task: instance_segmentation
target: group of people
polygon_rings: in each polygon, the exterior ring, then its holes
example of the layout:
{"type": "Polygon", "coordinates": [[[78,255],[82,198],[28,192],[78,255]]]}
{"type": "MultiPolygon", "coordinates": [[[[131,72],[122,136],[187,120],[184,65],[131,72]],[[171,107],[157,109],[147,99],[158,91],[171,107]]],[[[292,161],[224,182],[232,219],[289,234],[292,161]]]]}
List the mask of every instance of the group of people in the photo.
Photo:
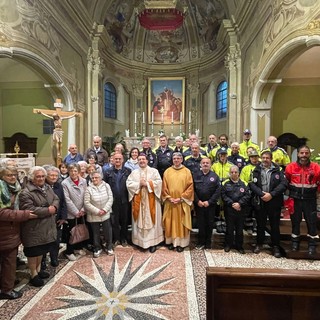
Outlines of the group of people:
{"type": "Polygon", "coordinates": [[[62,232],[66,247],[65,255],[71,262],[87,254],[88,249],[93,251],[93,257],[98,258],[104,249],[107,255],[114,255],[114,249],[119,245],[126,247],[130,241],[141,249],[154,253],[158,245],[164,242],[168,249],[181,252],[189,245],[192,226],[192,217],[196,217],[198,230],[197,249],[210,248],[214,225],[218,230],[219,222],[225,221],[226,231],[224,250],[228,253],[233,247],[243,254],[243,230],[247,216],[255,217],[257,224],[257,237],[254,253],[260,253],[265,240],[266,223],[269,219],[273,255],[278,258],[282,256],[279,222],[284,193],[287,189],[294,200],[294,211],[291,216],[292,226],[292,250],[299,251],[300,235],[300,225],[303,216],[307,222],[309,243],[308,252],[314,256],[318,239],[316,224],[317,218],[316,196],[320,180],[320,165],[310,161],[311,154],[309,146],[301,146],[298,150],[298,161],[292,163],[284,150],[278,147],[276,138],[272,136],[267,139],[268,148],[261,150],[251,140],[251,132],[246,128],[242,143],[233,142],[229,148],[228,137],[224,134],[218,138],[210,134],[208,143],[201,147],[197,135],[190,135],[187,146],[181,137],[176,137],[174,146],[169,146],[167,136],[160,136],[160,146],[152,150],[149,139],[142,140],[142,149],[132,148],[127,158],[121,143],[110,156],[102,147],[100,137],[94,137],[93,146],[82,156],[75,145],[70,145],[69,152],[60,168],[49,166],[35,166],[29,171],[28,178],[22,186],[17,180],[17,166],[8,161],[0,168],[0,256],[1,264],[0,299],[17,299],[22,294],[14,290],[15,266],[19,246],[22,241],[31,275],[30,284],[39,287],[44,285],[44,279],[50,276],[43,266],[43,260],[49,252],[52,267],[59,265],[58,256],[62,232]],[[69,242],[71,229],[78,223],[87,223],[90,236],[88,240],[73,244],[69,242]],[[132,225],[131,240],[128,233],[128,224],[132,225]]]}

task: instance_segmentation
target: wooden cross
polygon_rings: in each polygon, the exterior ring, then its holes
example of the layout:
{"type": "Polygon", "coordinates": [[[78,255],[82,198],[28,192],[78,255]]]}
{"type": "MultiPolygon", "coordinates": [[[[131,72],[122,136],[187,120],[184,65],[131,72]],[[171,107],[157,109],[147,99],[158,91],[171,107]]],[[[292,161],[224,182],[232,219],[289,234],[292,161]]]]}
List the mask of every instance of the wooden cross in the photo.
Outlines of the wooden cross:
{"type": "Polygon", "coordinates": [[[55,129],[54,127],[52,138],[54,143],[53,148],[53,153],[55,160],[57,167],[62,163],[62,141],[63,135],[62,124],[62,120],[72,118],[77,116],[81,117],[83,113],[71,111],[62,111],[63,104],[61,103],[61,99],[56,99],[54,106],[55,110],[39,109],[33,109],[33,113],[40,114],[53,120],[55,129]]]}

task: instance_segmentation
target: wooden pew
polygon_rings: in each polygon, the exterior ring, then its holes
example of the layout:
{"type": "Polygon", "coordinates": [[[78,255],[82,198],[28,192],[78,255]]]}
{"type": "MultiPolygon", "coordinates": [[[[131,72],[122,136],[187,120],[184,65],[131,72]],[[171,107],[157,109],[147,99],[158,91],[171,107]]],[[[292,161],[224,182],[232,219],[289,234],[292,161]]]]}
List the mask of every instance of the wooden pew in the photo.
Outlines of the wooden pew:
{"type": "Polygon", "coordinates": [[[206,276],[207,290],[207,320],[253,320],[257,319],[262,320],[316,320],[320,319],[320,271],[288,270],[279,269],[237,268],[222,268],[208,267],[206,276]]]}

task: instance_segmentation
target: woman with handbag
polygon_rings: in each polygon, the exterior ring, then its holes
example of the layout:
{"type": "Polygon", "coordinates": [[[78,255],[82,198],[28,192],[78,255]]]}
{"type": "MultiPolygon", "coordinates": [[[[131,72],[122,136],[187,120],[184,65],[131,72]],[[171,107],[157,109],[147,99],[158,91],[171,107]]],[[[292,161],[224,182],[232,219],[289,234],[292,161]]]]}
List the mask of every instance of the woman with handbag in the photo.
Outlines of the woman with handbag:
{"type": "Polygon", "coordinates": [[[21,226],[21,235],[22,243],[24,246],[24,253],[28,260],[28,264],[31,274],[30,284],[34,286],[39,287],[44,285],[43,279],[48,278],[50,275],[46,272],[41,270],[41,264],[42,256],[51,250],[55,245],[57,237],[56,223],[55,219],[60,203],[59,199],[50,186],[45,183],[45,179],[47,174],[45,168],[38,166],[33,166],[28,173],[28,182],[26,186],[19,195],[20,209],[33,211],[37,218],[23,222],[21,226]]]}
{"type": "MultiPolygon", "coordinates": [[[[84,218],[85,213],[84,206],[84,194],[87,187],[87,181],[80,176],[80,165],[75,163],[68,166],[69,177],[64,180],[61,184],[62,185],[66,203],[68,215],[67,218],[68,226],[69,232],[79,223],[84,223],[84,218]]],[[[71,233],[67,232],[67,246],[65,254],[67,258],[71,261],[77,260],[77,256],[83,256],[87,254],[83,249],[85,245],[84,241],[77,242],[71,241],[70,243],[70,234],[71,233]]]]}
{"type": "Polygon", "coordinates": [[[110,218],[110,214],[112,210],[113,199],[113,195],[110,187],[107,183],[103,181],[99,172],[95,171],[96,172],[91,173],[91,177],[92,181],[86,190],[85,193],[84,203],[87,214],[87,220],[90,224],[92,229],[93,235],[93,239],[94,251],[93,255],[95,258],[99,257],[102,251],[101,241],[100,234],[100,226],[102,227],[103,233],[106,243],[106,251],[108,255],[113,255],[114,253],[112,249],[112,228],[110,218]]]}

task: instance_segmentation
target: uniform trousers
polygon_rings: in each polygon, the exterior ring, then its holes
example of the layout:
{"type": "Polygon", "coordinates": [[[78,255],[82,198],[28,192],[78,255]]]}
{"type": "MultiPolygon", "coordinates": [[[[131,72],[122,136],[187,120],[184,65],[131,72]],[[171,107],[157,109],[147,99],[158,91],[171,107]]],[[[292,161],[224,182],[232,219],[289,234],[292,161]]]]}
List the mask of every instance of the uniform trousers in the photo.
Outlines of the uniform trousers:
{"type": "Polygon", "coordinates": [[[280,221],[281,207],[274,204],[272,200],[268,202],[261,202],[261,206],[260,210],[256,212],[257,230],[257,245],[263,245],[265,238],[265,232],[267,223],[267,219],[269,219],[270,226],[271,232],[270,237],[271,235],[271,242],[272,246],[280,246],[280,221]]]}
{"type": "Polygon", "coordinates": [[[300,226],[302,219],[302,213],[307,224],[308,234],[313,237],[317,235],[317,225],[316,227],[317,219],[317,206],[316,199],[294,199],[294,211],[292,215],[290,216],[292,225],[292,234],[299,236],[300,234],[300,226]]]}
{"type": "Polygon", "coordinates": [[[211,244],[212,235],[214,224],[214,219],[216,207],[216,205],[211,205],[213,206],[205,207],[196,207],[197,221],[199,233],[198,234],[198,244],[201,245],[210,246],[211,244]]]}

